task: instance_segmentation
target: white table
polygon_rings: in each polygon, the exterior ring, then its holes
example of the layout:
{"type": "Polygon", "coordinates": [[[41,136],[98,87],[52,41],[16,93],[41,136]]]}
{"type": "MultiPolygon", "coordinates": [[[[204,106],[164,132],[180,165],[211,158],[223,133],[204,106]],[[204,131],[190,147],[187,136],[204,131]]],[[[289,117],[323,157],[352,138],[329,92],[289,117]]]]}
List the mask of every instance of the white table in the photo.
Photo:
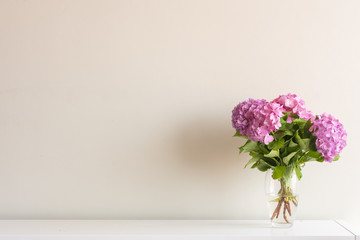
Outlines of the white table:
{"type": "Polygon", "coordinates": [[[243,240],[247,239],[254,240],[273,240],[277,239],[296,240],[308,239],[315,240],[346,240],[355,239],[355,235],[335,221],[325,220],[297,220],[292,228],[286,229],[278,229],[272,228],[269,221],[263,220],[153,220],[0,220],[0,240],[156,240],[243,240]]]}
{"type": "Polygon", "coordinates": [[[351,232],[355,235],[357,240],[360,240],[360,219],[357,220],[348,222],[341,220],[337,221],[338,223],[351,232]]]}

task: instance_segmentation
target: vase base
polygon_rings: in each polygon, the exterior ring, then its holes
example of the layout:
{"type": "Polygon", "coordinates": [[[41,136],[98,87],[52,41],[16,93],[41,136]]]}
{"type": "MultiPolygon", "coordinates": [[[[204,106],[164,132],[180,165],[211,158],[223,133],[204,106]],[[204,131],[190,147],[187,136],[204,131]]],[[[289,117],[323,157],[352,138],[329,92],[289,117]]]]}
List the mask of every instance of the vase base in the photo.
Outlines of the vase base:
{"type": "Polygon", "coordinates": [[[293,225],[293,223],[280,223],[272,222],[272,227],[277,228],[291,228],[293,225]]]}

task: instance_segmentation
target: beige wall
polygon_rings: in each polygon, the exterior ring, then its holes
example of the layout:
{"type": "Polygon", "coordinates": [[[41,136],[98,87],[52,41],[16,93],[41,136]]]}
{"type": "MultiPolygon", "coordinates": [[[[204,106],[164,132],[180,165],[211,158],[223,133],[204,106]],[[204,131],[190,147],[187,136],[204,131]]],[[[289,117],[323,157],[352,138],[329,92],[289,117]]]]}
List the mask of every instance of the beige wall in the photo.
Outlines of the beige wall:
{"type": "Polygon", "coordinates": [[[280,94],[291,92],[302,96],[310,109],[317,113],[328,112],[340,119],[349,133],[347,146],[340,161],[332,164],[311,163],[304,170],[298,219],[337,219],[356,220],[360,215],[360,159],[359,155],[360,51],[360,1],[287,1],[104,1],[31,1],[0,0],[0,218],[111,218],[134,219],[267,219],[264,191],[264,174],[255,170],[243,168],[248,156],[238,156],[237,147],[242,142],[231,137],[234,133],[230,121],[232,107],[249,97],[273,99],[280,94]]]}

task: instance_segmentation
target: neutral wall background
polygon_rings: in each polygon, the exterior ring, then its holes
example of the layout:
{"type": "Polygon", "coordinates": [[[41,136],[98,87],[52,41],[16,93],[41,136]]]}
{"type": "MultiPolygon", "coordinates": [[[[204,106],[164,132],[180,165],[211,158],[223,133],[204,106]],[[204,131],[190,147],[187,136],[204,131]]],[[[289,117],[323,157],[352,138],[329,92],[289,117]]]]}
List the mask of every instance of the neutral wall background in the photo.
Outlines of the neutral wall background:
{"type": "Polygon", "coordinates": [[[231,111],[236,104],[250,97],[272,99],[281,94],[296,93],[304,98],[309,109],[316,113],[328,112],[340,119],[348,131],[348,144],[340,161],[330,164],[311,163],[305,167],[300,192],[299,219],[335,219],[356,220],[360,218],[359,102],[360,104],[360,1],[334,0],[314,1],[198,1],[159,1],[90,1],[0,0],[0,219],[27,218],[188,219],[266,219],[267,215],[264,192],[264,174],[255,170],[242,168],[250,157],[238,154],[237,147],[242,143],[240,139],[232,138],[231,111]]]}

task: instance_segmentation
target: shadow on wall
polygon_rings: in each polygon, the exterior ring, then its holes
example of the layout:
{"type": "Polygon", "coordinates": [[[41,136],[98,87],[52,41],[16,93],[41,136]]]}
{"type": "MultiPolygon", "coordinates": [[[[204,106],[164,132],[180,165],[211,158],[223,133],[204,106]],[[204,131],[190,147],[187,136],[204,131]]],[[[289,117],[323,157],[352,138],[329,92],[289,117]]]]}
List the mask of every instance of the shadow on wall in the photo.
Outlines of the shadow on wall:
{"type": "Polygon", "coordinates": [[[199,170],[213,169],[215,171],[220,171],[235,167],[243,167],[247,159],[246,155],[238,155],[238,147],[246,141],[244,139],[232,137],[235,132],[231,125],[231,122],[228,118],[224,119],[220,119],[213,116],[210,116],[206,118],[198,118],[184,124],[175,138],[176,140],[175,145],[182,162],[188,167],[199,170]]]}
{"type": "Polygon", "coordinates": [[[180,128],[178,133],[174,137],[175,151],[178,156],[178,166],[182,169],[182,173],[187,173],[184,177],[186,182],[191,183],[183,194],[188,194],[189,202],[187,207],[182,206],[182,210],[186,213],[186,218],[197,219],[234,219],[245,218],[250,219],[264,217],[259,215],[254,216],[252,208],[245,208],[241,206],[255,206],[259,209],[263,208],[262,212],[266,213],[263,196],[263,178],[254,173],[253,169],[244,169],[244,166],[249,158],[248,154],[241,154],[239,157],[238,147],[246,141],[242,138],[232,137],[235,132],[228,118],[221,118],[210,116],[206,118],[197,118],[187,122],[180,128]],[[196,211],[191,210],[191,206],[196,206],[196,211]]]}

